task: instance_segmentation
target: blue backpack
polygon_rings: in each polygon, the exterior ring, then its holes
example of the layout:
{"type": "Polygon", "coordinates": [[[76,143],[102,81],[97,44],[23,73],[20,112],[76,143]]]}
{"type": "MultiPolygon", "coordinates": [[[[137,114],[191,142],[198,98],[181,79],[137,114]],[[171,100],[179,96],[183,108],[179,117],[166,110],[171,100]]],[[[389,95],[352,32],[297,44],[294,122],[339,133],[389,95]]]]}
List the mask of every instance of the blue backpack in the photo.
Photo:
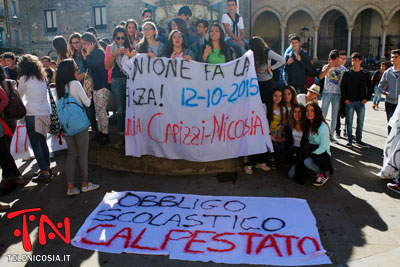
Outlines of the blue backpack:
{"type": "Polygon", "coordinates": [[[89,122],[87,114],[85,109],[80,103],[80,102],[73,98],[69,93],[69,87],[67,83],[65,94],[58,102],[57,109],[58,116],[59,120],[63,127],[64,135],[69,136],[74,135],[83,131],[89,127],[89,122]]]}

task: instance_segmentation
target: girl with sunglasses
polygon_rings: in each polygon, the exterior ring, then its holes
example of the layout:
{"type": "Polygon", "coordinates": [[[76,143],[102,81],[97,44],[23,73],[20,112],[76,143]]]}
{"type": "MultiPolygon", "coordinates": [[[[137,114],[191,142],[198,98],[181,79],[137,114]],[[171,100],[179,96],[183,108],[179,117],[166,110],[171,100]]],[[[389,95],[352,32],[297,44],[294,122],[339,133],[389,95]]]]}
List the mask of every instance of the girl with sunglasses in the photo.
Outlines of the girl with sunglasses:
{"type": "Polygon", "coordinates": [[[113,40],[112,44],[108,45],[106,49],[105,64],[105,68],[110,71],[111,69],[111,82],[109,78],[109,83],[111,83],[111,90],[113,97],[115,103],[117,107],[117,119],[118,129],[120,137],[120,142],[115,146],[120,147],[124,144],[125,121],[126,95],[126,85],[127,73],[123,70],[122,65],[122,57],[125,55],[129,56],[130,50],[130,46],[126,29],[121,26],[117,26],[113,32],[113,40]]]}

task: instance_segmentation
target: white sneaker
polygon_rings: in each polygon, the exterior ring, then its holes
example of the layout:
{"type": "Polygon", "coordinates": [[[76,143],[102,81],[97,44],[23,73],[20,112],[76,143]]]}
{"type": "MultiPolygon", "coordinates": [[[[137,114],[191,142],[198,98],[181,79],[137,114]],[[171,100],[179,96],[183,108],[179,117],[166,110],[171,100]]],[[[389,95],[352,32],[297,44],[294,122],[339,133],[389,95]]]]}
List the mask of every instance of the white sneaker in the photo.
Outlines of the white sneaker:
{"type": "Polygon", "coordinates": [[[272,169],[265,164],[267,163],[257,163],[255,166],[255,168],[260,169],[264,171],[269,171],[272,169]]]}
{"type": "Polygon", "coordinates": [[[252,175],[253,173],[252,166],[250,165],[246,165],[245,164],[244,169],[245,174],[252,175]]]}
{"type": "Polygon", "coordinates": [[[334,137],[331,142],[333,144],[338,144],[339,143],[334,137]]]}
{"type": "Polygon", "coordinates": [[[96,190],[100,187],[98,184],[94,184],[90,182],[89,182],[87,186],[82,186],[81,191],[84,192],[88,192],[96,190]]]}
{"type": "Polygon", "coordinates": [[[77,195],[81,192],[80,191],[78,188],[74,187],[72,188],[68,188],[67,192],[67,196],[72,196],[77,195]]]}

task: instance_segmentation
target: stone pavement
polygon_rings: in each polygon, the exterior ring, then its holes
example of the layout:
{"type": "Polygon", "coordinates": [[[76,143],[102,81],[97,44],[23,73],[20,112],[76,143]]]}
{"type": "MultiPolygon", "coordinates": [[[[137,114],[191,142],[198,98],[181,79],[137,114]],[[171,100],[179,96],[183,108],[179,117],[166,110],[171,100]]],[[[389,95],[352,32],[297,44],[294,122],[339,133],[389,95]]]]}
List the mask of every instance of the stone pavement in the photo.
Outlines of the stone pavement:
{"type": "MultiPolygon", "coordinates": [[[[286,177],[286,168],[267,172],[256,171],[254,175],[248,176],[240,172],[235,183],[230,182],[220,183],[215,175],[184,175],[178,176],[139,174],[109,170],[93,166],[89,167],[90,179],[102,186],[98,191],[79,195],[73,198],[67,198],[64,165],[67,153],[59,152],[52,164],[56,174],[53,181],[47,185],[37,185],[30,182],[0,199],[5,202],[13,202],[12,211],[38,207],[55,222],[67,216],[71,219],[71,237],[73,237],[87,217],[102,199],[106,192],[131,190],[216,195],[287,197],[303,198],[307,200],[316,218],[323,246],[328,252],[335,266],[400,266],[400,196],[386,189],[386,181],[376,176],[382,165],[382,150],[386,136],[386,119],[384,109],[375,112],[368,102],[364,130],[364,141],[372,146],[363,150],[357,147],[350,149],[345,147],[346,140],[340,139],[339,144],[331,146],[334,159],[335,175],[321,188],[312,186],[312,181],[307,181],[305,185],[298,185],[286,177]]],[[[131,254],[109,254],[79,249],[65,244],[57,238],[43,247],[37,240],[38,232],[37,224],[28,225],[31,239],[33,245],[32,254],[70,255],[70,261],[63,263],[52,263],[48,266],[167,266],[218,266],[214,263],[208,263],[170,260],[164,256],[135,255],[131,254]]],[[[21,239],[13,236],[13,231],[16,226],[13,220],[8,220],[4,215],[0,220],[0,266],[22,266],[27,263],[9,263],[7,254],[24,254],[21,239]]],[[[35,160],[26,162],[16,161],[27,180],[38,167],[35,160]]],[[[27,266],[40,266],[44,264],[29,262],[27,266]]],[[[22,219],[18,219],[16,224],[20,227],[22,219]]]]}

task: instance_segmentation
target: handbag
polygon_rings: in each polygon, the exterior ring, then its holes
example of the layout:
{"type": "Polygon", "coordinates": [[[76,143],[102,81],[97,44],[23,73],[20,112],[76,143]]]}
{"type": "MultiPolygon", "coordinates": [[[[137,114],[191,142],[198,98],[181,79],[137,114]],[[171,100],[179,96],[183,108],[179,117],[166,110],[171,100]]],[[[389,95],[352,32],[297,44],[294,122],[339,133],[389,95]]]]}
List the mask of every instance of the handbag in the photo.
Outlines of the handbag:
{"type": "Polygon", "coordinates": [[[3,111],[3,114],[6,119],[14,120],[18,120],[23,118],[26,114],[26,109],[18,93],[15,89],[13,89],[10,81],[7,81],[6,84],[8,86],[3,86],[9,88],[5,88],[9,99],[9,103],[8,104],[3,111]]]}
{"type": "Polygon", "coordinates": [[[51,123],[50,124],[50,128],[49,132],[50,134],[59,135],[62,131],[62,125],[59,120],[57,112],[57,107],[53,96],[51,92],[50,87],[48,87],[48,93],[50,101],[51,109],[50,119],[51,123]]]}
{"type": "Polygon", "coordinates": [[[92,92],[94,87],[94,84],[93,79],[88,69],[85,74],[83,86],[87,94],[92,92]]]}

